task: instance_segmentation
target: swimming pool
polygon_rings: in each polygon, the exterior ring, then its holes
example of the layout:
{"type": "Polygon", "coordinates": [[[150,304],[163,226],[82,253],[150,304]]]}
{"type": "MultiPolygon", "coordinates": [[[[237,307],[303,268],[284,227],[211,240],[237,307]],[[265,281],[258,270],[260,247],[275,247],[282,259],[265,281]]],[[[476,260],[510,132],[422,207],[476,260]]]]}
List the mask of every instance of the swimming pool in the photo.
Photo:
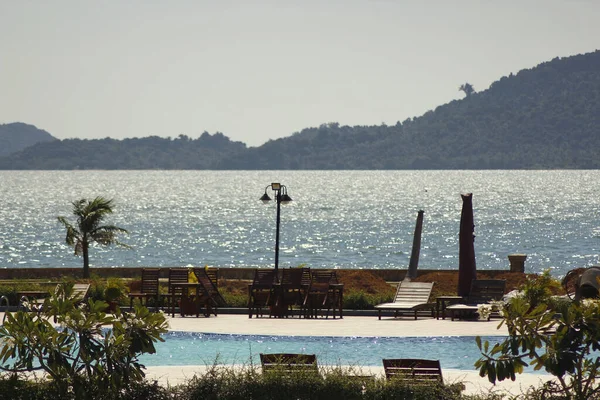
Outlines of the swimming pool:
{"type": "MultiPolygon", "coordinates": [[[[217,358],[220,364],[260,364],[259,353],[299,353],[316,354],[319,365],[348,365],[360,367],[381,366],[383,358],[424,358],[439,359],[443,368],[474,370],[474,363],[481,356],[473,336],[403,337],[331,337],[252,335],[174,332],[170,332],[164,336],[165,342],[156,343],[157,353],[152,355],[143,355],[139,361],[148,366],[201,365],[214,363],[217,358]]],[[[493,344],[501,341],[506,337],[500,336],[487,336],[481,338],[493,344]]]]}

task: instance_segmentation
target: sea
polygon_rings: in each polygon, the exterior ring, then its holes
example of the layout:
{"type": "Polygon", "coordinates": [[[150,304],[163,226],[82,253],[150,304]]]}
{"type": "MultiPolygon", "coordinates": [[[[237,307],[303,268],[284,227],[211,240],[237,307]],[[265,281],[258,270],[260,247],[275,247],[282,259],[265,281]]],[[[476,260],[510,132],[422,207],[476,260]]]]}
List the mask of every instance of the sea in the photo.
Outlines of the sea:
{"type": "Polygon", "coordinates": [[[127,229],[130,233],[119,238],[132,248],[94,246],[90,251],[91,267],[155,267],[206,266],[238,268],[245,267],[273,267],[275,254],[277,207],[274,201],[265,205],[259,199],[266,192],[273,198],[270,183],[281,183],[293,201],[281,206],[279,267],[306,265],[312,268],[385,269],[406,269],[409,263],[418,211],[423,209],[424,217],[419,262],[419,269],[453,270],[458,268],[459,228],[462,204],[461,193],[473,193],[476,262],[478,270],[509,269],[508,254],[526,253],[525,271],[531,274],[549,270],[553,276],[562,277],[571,269],[599,264],[600,247],[600,171],[581,170],[497,171],[175,171],[154,170],[133,171],[0,171],[0,268],[81,267],[82,261],[65,242],[65,230],[56,217],[65,216],[75,223],[71,202],[101,196],[114,200],[114,213],[108,216],[106,223],[127,229]]]}

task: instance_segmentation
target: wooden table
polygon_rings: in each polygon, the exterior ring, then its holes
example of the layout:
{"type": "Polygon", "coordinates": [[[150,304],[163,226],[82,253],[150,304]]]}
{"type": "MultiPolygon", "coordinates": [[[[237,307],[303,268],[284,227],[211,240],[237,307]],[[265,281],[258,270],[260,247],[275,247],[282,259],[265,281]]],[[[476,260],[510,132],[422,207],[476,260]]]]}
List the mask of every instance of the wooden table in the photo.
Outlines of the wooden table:
{"type": "MultiPolygon", "coordinates": [[[[290,289],[291,291],[298,290],[302,290],[302,288],[290,288],[286,287],[279,282],[272,284],[272,288],[273,298],[272,303],[270,307],[270,316],[274,317],[279,318],[287,317],[289,313],[290,304],[286,300],[286,295],[290,289]]],[[[295,305],[294,303],[290,305],[295,305]]]]}
{"type": "MultiPolygon", "coordinates": [[[[181,290],[180,310],[180,314],[183,318],[187,314],[191,315],[196,314],[196,318],[199,316],[201,307],[200,303],[201,293],[204,289],[202,284],[197,282],[173,282],[169,284],[171,294],[175,293],[177,288],[181,290]],[[190,289],[196,289],[196,294],[190,297],[189,293],[190,289]]],[[[174,318],[175,302],[174,297],[171,302],[171,314],[174,318]]],[[[210,306],[207,299],[207,312],[204,313],[205,316],[209,316],[210,312],[209,310],[210,306]]]]}
{"type": "MultiPolygon", "coordinates": [[[[285,290],[280,283],[275,283],[273,286],[273,291],[275,299],[271,307],[271,315],[278,318],[282,318],[287,316],[289,311],[288,304],[282,300],[285,295],[285,290]]],[[[333,317],[335,320],[336,316],[336,311],[339,312],[340,319],[343,319],[343,300],[344,284],[329,284],[329,292],[336,299],[336,303],[332,306],[333,317]]],[[[304,285],[303,289],[307,291],[309,287],[304,285]]]]}
{"type": "Polygon", "coordinates": [[[457,303],[465,299],[461,296],[440,296],[436,298],[436,319],[439,319],[440,311],[442,315],[442,319],[446,318],[445,310],[448,305],[457,303]]]}

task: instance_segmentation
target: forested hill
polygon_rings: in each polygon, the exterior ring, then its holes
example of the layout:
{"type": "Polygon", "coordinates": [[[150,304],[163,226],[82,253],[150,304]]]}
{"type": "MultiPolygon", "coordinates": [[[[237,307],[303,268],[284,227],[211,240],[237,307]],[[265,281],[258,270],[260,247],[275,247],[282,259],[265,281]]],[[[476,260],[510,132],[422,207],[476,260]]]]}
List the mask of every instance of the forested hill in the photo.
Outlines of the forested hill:
{"type": "Polygon", "coordinates": [[[224,159],[228,158],[230,154],[236,154],[245,150],[247,146],[240,142],[233,142],[221,133],[211,135],[205,132],[198,139],[192,139],[185,135],[181,135],[174,139],[153,136],[149,137],[119,140],[109,138],[92,140],[70,139],[48,143],[39,143],[22,151],[0,159],[0,169],[155,169],[212,169],[224,159]]]}
{"type": "Polygon", "coordinates": [[[243,157],[236,157],[231,167],[241,168],[252,163],[258,168],[361,169],[469,169],[600,168],[600,51],[588,54],[553,60],[496,81],[488,89],[438,107],[418,118],[410,119],[392,126],[340,126],[335,123],[305,130],[290,137],[269,142],[258,148],[248,150],[243,157]]]}
{"type": "Polygon", "coordinates": [[[222,134],[209,135],[205,133],[198,139],[192,140],[184,136],[173,139],[154,138],[117,140],[66,140],[38,144],[23,151],[0,159],[0,168],[5,169],[141,169],[148,168],[171,169],[469,169],[600,168],[600,50],[592,53],[553,60],[497,80],[487,90],[471,93],[461,100],[452,101],[420,116],[389,126],[341,126],[336,123],[324,124],[317,128],[309,128],[285,138],[270,141],[259,147],[249,148],[243,143],[231,141],[222,134]]]}
{"type": "Polygon", "coordinates": [[[0,156],[5,156],[21,150],[40,142],[48,142],[56,140],[51,134],[32,125],[21,123],[10,123],[8,124],[0,124],[0,156]]]}

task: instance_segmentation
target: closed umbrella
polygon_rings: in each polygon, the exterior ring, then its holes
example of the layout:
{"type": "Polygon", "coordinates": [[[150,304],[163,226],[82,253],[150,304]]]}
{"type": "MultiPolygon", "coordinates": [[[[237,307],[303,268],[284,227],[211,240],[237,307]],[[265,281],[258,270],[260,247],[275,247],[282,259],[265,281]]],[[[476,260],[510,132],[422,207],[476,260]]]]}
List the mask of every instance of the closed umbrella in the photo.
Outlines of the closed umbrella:
{"type": "Polygon", "coordinates": [[[420,252],[422,231],[423,219],[424,211],[419,209],[416,224],[413,240],[413,245],[409,265],[408,271],[405,279],[410,280],[416,278],[420,252]]]}
{"type": "Polygon", "coordinates": [[[457,294],[460,296],[465,296],[469,295],[472,280],[476,278],[476,267],[474,245],[474,224],[472,200],[472,193],[461,194],[463,202],[460,224],[459,239],[459,270],[457,294]]]}

